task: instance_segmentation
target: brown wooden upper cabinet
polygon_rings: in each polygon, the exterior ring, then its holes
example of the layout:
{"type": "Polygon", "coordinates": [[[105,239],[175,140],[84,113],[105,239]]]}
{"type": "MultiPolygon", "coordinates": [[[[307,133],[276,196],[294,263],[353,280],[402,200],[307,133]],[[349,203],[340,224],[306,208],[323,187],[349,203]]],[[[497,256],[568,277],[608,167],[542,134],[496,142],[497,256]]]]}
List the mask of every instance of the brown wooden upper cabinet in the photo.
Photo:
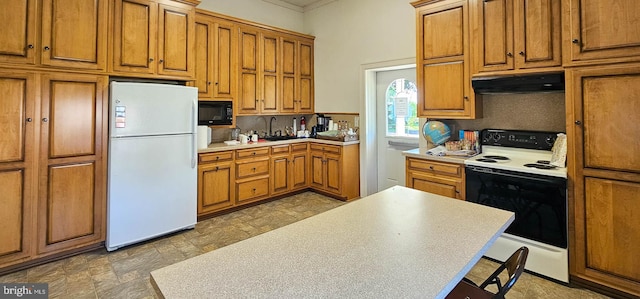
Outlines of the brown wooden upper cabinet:
{"type": "Polygon", "coordinates": [[[473,41],[475,72],[506,71],[548,67],[557,67],[561,65],[561,54],[560,1],[552,0],[478,0],[472,8],[472,25],[477,33],[471,36],[473,41]]]}
{"type": "Polygon", "coordinates": [[[232,22],[198,13],[196,16],[196,45],[195,49],[196,61],[196,86],[199,91],[199,98],[202,100],[212,99],[213,100],[232,100],[236,98],[237,82],[238,26],[232,22]]]}
{"type": "Polygon", "coordinates": [[[39,2],[35,0],[9,0],[0,2],[0,19],[4,22],[0,31],[0,62],[20,63],[65,68],[96,70],[104,70],[107,57],[107,24],[108,0],[87,1],[83,0],[43,0],[39,2]],[[38,18],[41,14],[41,28],[37,31],[38,18]]]}
{"type": "Polygon", "coordinates": [[[477,99],[471,87],[470,72],[469,22],[469,6],[467,0],[456,0],[434,1],[418,1],[411,3],[416,7],[417,59],[418,115],[422,117],[436,118],[471,119],[481,116],[481,98],[477,99]]]}
{"type": "Polygon", "coordinates": [[[195,73],[195,54],[193,50],[195,45],[195,10],[193,6],[176,3],[167,4],[146,0],[114,0],[113,48],[113,60],[112,67],[114,72],[119,72],[152,75],[157,75],[161,77],[193,77],[195,73]]]}
{"type": "Polygon", "coordinates": [[[565,65],[577,65],[599,63],[611,63],[640,60],[640,20],[640,3],[636,0],[567,0],[562,2],[563,16],[563,53],[565,65]]]}
{"type": "Polygon", "coordinates": [[[282,113],[313,113],[314,101],[313,70],[313,41],[294,37],[282,37],[283,83],[281,110],[282,113]]]}

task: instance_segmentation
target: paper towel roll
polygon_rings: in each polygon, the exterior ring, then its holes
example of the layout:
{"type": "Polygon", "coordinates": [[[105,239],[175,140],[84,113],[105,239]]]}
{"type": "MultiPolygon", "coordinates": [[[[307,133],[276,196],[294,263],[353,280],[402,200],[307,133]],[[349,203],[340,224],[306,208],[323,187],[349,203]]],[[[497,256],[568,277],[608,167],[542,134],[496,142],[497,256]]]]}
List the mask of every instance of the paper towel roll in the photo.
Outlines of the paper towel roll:
{"type": "Polygon", "coordinates": [[[208,147],[208,141],[210,137],[208,136],[209,128],[208,126],[198,126],[197,131],[197,139],[198,149],[203,149],[208,147]]]}

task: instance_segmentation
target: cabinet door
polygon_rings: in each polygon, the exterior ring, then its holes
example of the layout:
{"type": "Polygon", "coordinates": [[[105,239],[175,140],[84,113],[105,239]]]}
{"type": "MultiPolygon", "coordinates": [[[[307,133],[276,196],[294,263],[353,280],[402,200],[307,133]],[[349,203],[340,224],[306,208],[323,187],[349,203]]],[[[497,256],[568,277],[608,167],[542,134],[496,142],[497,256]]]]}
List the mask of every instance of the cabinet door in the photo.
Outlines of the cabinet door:
{"type": "Polygon", "coordinates": [[[459,198],[458,185],[458,181],[454,179],[442,177],[438,177],[430,176],[420,172],[410,171],[407,178],[407,186],[411,188],[431,193],[453,198],[459,198]]]}
{"type": "Polygon", "coordinates": [[[92,244],[104,240],[104,226],[106,187],[106,161],[103,157],[107,143],[106,136],[107,102],[105,97],[108,81],[106,77],[83,75],[50,74],[43,76],[42,100],[40,177],[38,217],[39,253],[72,248],[76,246],[92,244]]]}
{"type": "Polygon", "coordinates": [[[279,38],[276,34],[262,33],[261,35],[260,64],[260,80],[261,90],[260,95],[261,105],[261,112],[274,114],[278,112],[278,101],[281,92],[279,78],[280,61],[279,48],[279,38]]]}
{"type": "Polygon", "coordinates": [[[87,1],[83,0],[42,0],[42,64],[51,66],[77,68],[97,70],[104,70],[106,62],[107,38],[107,15],[108,9],[106,0],[87,1]]]}
{"type": "Polygon", "coordinates": [[[0,1],[0,20],[4,23],[0,27],[0,36],[3,36],[0,40],[0,62],[5,62],[35,64],[36,31],[36,0],[15,0],[13,1],[0,1]]]}
{"type": "Polygon", "coordinates": [[[235,99],[236,95],[237,73],[236,64],[238,48],[237,43],[237,26],[230,22],[223,21],[218,19],[214,19],[213,38],[213,77],[214,81],[213,92],[213,97],[217,99],[235,99]]]}
{"type": "Polygon", "coordinates": [[[634,124],[640,112],[640,68],[637,64],[634,68],[624,67],[597,68],[577,72],[573,80],[576,85],[575,91],[575,120],[581,122],[581,126],[574,126],[580,131],[576,136],[578,144],[582,145],[580,149],[583,155],[577,166],[587,168],[640,173],[640,143],[637,139],[640,134],[640,126],[634,124]]]}
{"type": "Polygon", "coordinates": [[[282,38],[282,46],[283,68],[282,75],[283,85],[281,111],[287,113],[292,113],[296,111],[297,93],[296,75],[297,61],[297,49],[296,40],[291,38],[282,38]]]}
{"type": "Polygon", "coordinates": [[[322,152],[312,152],[310,157],[311,157],[310,165],[311,167],[311,179],[310,183],[312,187],[323,189],[325,188],[325,170],[324,168],[325,160],[322,152]]]}
{"type": "Polygon", "coordinates": [[[258,79],[259,55],[258,50],[259,36],[259,32],[256,28],[245,26],[240,27],[240,38],[239,43],[240,53],[239,57],[240,61],[239,98],[236,102],[238,103],[238,114],[256,114],[258,111],[258,79]]]}
{"type": "Polygon", "coordinates": [[[32,210],[34,199],[32,192],[34,188],[34,135],[34,125],[32,121],[34,117],[35,93],[34,76],[26,73],[15,73],[1,71],[0,76],[0,93],[2,97],[0,104],[0,124],[2,124],[2,134],[0,138],[0,188],[1,192],[0,209],[0,259],[0,267],[28,258],[31,254],[33,214],[32,210]]]}
{"type": "Polygon", "coordinates": [[[550,0],[517,0],[515,3],[515,33],[516,35],[513,53],[515,57],[517,68],[529,68],[561,66],[561,41],[560,36],[561,28],[560,1],[550,0]]]}
{"type": "Polygon", "coordinates": [[[279,193],[289,191],[290,187],[289,181],[291,176],[291,173],[289,165],[289,156],[281,156],[277,157],[271,157],[271,193],[279,193]]]}
{"type": "Polygon", "coordinates": [[[468,21],[469,17],[467,1],[445,1],[441,4],[424,6],[418,9],[418,44],[417,51],[418,63],[417,72],[418,98],[418,116],[435,118],[470,119],[480,116],[481,102],[476,100],[470,85],[469,50],[468,21]]]}
{"type": "Polygon", "coordinates": [[[113,46],[113,70],[116,71],[151,74],[156,72],[156,63],[154,62],[156,50],[157,20],[157,4],[151,2],[147,0],[116,0],[114,5],[113,46]]]}
{"type": "Polygon", "coordinates": [[[510,70],[514,68],[514,59],[513,40],[514,36],[513,27],[513,0],[494,0],[490,1],[480,1],[476,2],[478,6],[477,11],[479,15],[476,20],[481,23],[477,26],[479,31],[477,37],[479,54],[477,58],[481,71],[487,71],[510,70]]]}
{"type": "Polygon", "coordinates": [[[577,247],[575,251],[576,257],[573,262],[578,274],[627,292],[636,296],[640,296],[640,262],[637,251],[640,246],[640,221],[637,216],[640,212],[640,183],[591,177],[585,177],[583,183],[579,187],[584,187],[584,204],[579,203],[576,217],[577,247]]]}
{"type": "Polygon", "coordinates": [[[213,27],[215,26],[203,17],[198,16],[195,25],[195,58],[196,62],[195,67],[195,85],[198,89],[198,99],[209,99],[213,98],[213,68],[215,67],[213,63],[213,27]]]}
{"type": "Polygon", "coordinates": [[[189,7],[179,7],[160,4],[158,8],[159,12],[158,31],[157,39],[158,43],[158,74],[171,76],[194,77],[194,62],[195,56],[191,53],[194,47],[195,29],[195,13],[193,8],[189,7]]]}
{"type": "Polygon", "coordinates": [[[569,25],[565,26],[563,50],[565,64],[571,64],[579,61],[592,60],[607,60],[612,62],[636,60],[640,60],[640,27],[636,24],[640,23],[640,6],[636,0],[616,0],[606,1],[584,0],[568,0],[562,1],[563,9],[563,22],[569,25]]]}
{"type": "Polygon", "coordinates": [[[227,163],[209,164],[199,165],[199,174],[198,215],[202,215],[221,209],[235,205],[234,189],[232,187],[234,176],[232,162],[227,163]]]}
{"type": "Polygon", "coordinates": [[[292,154],[291,161],[292,166],[291,177],[291,181],[292,188],[303,188],[308,187],[308,175],[307,171],[308,167],[308,156],[306,152],[302,153],[296,153],[292,154]]]}
{"type": "Polygon", "coordinates": [[[299,63],[298,62],[299,70],[299,77],[297,81],[298,85],[296,89],[298,93],[298,102],[297,113],[314,113],[314,72],[313,65],[314,59],[313,46],[313,41],[301,41],[298,43],[299,63]]]}
{"type": "Polygon", "coordinates": [[[341,195],[343,178],[342,177],[342,168],[341,157],[340,155],[325,153],[326,177],[326,187],[328,191],[341,195]]]}

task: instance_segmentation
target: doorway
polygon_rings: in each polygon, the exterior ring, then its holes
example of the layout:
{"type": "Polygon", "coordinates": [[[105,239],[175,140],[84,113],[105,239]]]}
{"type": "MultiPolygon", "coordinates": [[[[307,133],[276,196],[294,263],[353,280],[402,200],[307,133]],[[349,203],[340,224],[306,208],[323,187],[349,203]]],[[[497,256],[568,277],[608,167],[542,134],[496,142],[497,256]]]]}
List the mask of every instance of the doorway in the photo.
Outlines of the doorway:
{"type": "MultiPolygon", "coordinates": [[[[367,64],[363,64],[361,67],[362,80],[360,81],[361,99],[361,105],[359,121],[360,133],[360,172],[361,176],[360,183],[361,196],[366,196],[378,192],[378,174],[379,170],[378,159],[378,131],[382,124],[378,124],[377,117],[377,73],[382,72],[398,70],[411,69],[415,77],[415,58],[408,58],[396,60],[379,62],[367,64]]],[[[404,159],[400,166],[404,174],[404,159]]]]}

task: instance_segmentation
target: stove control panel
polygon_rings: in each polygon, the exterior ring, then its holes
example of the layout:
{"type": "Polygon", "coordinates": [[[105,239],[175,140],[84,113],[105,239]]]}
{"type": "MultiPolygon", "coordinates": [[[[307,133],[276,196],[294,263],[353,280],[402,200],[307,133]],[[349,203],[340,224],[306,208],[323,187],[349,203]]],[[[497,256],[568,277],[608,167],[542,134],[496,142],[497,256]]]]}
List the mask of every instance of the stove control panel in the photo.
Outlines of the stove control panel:
{"type": "Polygon", "coordinates": [[[557,137],[558,132],[527,131],[515,130],[483,129],[481,133],[481,144],[484,145],[512,147],[541,150],[551,150],[552,147],[557,137]]]}

